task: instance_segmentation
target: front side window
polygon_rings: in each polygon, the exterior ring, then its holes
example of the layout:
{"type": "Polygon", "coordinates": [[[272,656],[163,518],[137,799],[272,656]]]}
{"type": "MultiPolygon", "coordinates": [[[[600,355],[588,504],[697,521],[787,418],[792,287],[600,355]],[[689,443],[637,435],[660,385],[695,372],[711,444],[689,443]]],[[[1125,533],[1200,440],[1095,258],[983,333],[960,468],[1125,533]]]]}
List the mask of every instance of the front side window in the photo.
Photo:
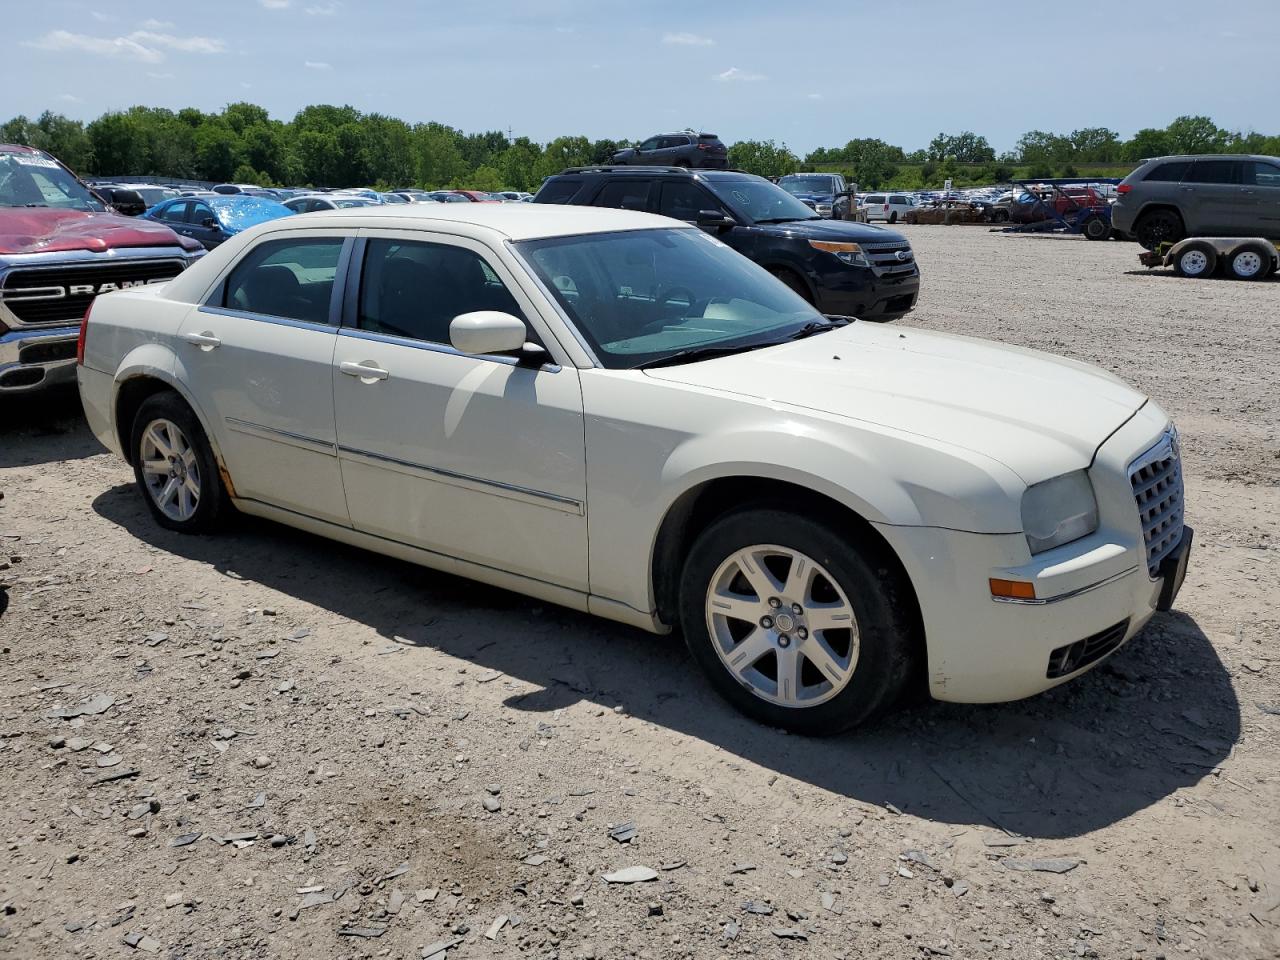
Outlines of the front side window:
{"type": "Polygon", "coordinates": [[[602,365],[611,369],[632,368],[700,348],[732,348],[778,342],[821,318],[808,303],[754,263],[697,229],[674,228],[564,237],[520,242],[516,247],[594,349],[602,365]]]}
{"type": "Polygon", "coordinates": [[[649,197],[652,181],[645,179],[641,180],[623,177],[607,183],[599,193],[594,205],[622,209],[644,211],[648,209],[649,197]]]}
{"type": "Polygon", "coordinates": [[[906,203],[906,198],[899,196],[890,196],[889,201],[891,204],[900,205],[906,203]]]}
{"type": "Polygon", "coordinates": [[[1239,183],[1239,165],[1236,161],[1224,160],[1202,160],[1194,162],[1190,171],[1183,177],[1183,182],[1207,184],[1234,184],[1239,183]]]}
{"type": "Polygon", "coordinates": [[[187,211],[191,205],[190,202],[176,202],[168,205],[157,213],[157,219],[167,222],[174,223],[185,223],[187,220],[187,211]]]}
{"type": "Polygon", "coordinates": [[[719,202],[702,188],[694,183],[669,181],[662,183],[659,207],[659,214],[684,221],[696,221],[700,212],[704,210],[718,210],[720,206],[719,202]]]}
{"type": "Polygon", "coordinates": [[[330,305],[338,263],[344,242],[342,236],[269,241],[257,245],[238,263],[229,276],[222,305],[227,308],[270,317],[282,318],[327,325],[330,321],[330,305]]]}
{"type": "Polygon", "coordinates": [[[643,142],[637,149],[643,151],[647,151],[657,149],[660,143],[660,138],[654,137],[643,142]]]}
{"type": "Polygon", "coordinates": [[[197,226],[205,226],[209,220],[216,220],[213,209],[206,204],[197,202],[189,206],[188,221],[197,226]]]}
{"type": "Polygon", "coordinates": [[[445,244],[387,239],[370,239],[367,245],[362,273],[357,324],[360,329],[439,344],[450,345],[450,324],[456,316],[482,310],[508,313],[524,319],[523,313],[511,293],[484,259],[470,250],[445,244]]]}

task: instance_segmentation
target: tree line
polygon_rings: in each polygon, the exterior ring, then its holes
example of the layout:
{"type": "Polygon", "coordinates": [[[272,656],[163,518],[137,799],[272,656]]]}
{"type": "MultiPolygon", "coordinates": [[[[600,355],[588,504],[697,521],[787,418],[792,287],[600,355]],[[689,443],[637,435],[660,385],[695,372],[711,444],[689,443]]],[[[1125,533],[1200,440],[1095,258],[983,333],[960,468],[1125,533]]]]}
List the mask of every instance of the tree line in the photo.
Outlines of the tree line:
{"type": "MultiPolygon", "coordinates": [[[[300,110],[290,122],[275,120],[260,106],[240,101],[215,113],[189,108],[177,111],[139,106],[106,114],[86,123],[47,111],[33,121],[21,115],[0,125],[0,141],[43,148],[83,175],[181,178],[280,185],[409,187],[535,190],[545,177],[570,166],[604,162],[628,142],[564,135],[544,144],[494,131],[470,134],[437,122],[412,124],[379,113],[364,113],[350,106],[314,105],[300,110]]],[[[801,158],[781,142],[748,140],[730,144],[729,159],[733,167],[771,177],[805,169],[838,169],[866,188],[939,186],[946,177],[958,182],[999,182],[1017,173],[1030,177],[1075,176],[1077,164],[1131,166],[1143,158],[1172,153],[1244,152],[1280,155],[1280,136],[1227,131],[1207,117],[1183,116],[1162,129],[1144,128],[1127,140],[1105,127],[1086,128],[1063,134],[1034,130],[1022,135],[1013,150],[998,155],[985,138],[970,131],[937,134],[925,148],[909,152],[876,138],[851,139],[844,146],[819,148],[801,158]]]]}

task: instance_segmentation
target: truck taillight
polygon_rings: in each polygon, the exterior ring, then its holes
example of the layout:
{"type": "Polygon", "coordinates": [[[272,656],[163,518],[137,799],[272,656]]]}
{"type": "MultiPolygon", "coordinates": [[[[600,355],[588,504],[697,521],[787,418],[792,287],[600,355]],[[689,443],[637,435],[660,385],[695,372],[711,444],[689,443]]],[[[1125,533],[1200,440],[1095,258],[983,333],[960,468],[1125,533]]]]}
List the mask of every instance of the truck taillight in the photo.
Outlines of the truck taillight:
{"type": "Polygon", "coordinates": [[[85,357],[85,348],[87,329],[92,308],[92,301],[91,301],[81,321],[77,342],[76,351],[76,362],[78,366],[83,366],[85,357]]]}
{"type": "Polygon", "coordinates": [[[1132,188],[1132,184],[1127,184],[1121,183],[1117,188],[1117,194],[1123,195],[1131,192],[1132,188]]]}

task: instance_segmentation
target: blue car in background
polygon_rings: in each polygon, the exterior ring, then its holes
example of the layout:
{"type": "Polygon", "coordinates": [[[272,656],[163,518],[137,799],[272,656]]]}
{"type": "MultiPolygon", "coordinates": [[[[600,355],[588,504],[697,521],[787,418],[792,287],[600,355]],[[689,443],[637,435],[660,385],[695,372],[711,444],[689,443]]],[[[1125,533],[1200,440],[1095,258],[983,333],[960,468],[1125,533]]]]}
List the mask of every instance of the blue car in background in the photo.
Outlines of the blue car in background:
{"type": "Polygon", "coordinates": [[[822,218],[840,220],[856,220],[856,207],[852,202],[853,194],[843,176],[839,174],[815,173],[796,173],[781,177],[777,182],[778,186],[790,193],[811,208],[822,218]]]}
{"type": "Polygon", "coordinates": [[[163,202],[146,211],[143,217],[165,224],[178,233],[196,239],[207,249],[212,249],[230,237],[263,222],[293,215],[294,211],[274,200],[243,194],[201,197],[181,197],[163,202]]]}

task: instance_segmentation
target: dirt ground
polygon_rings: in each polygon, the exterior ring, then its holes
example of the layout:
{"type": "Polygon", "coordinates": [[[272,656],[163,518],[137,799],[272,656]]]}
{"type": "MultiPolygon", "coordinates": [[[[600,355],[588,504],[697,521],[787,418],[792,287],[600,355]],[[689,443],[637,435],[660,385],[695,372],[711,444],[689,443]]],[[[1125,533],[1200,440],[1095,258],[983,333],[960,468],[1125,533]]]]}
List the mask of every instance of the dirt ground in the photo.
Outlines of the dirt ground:
{"type": "Polygon", "coordinates": [[[924,270],[922,302],[905,324],[991,337],[1096,362],[1149,391],[1181,424],[1197,552],[1179,603],[1096,672],[1035,699],[1003,706],[918,705],[840,739],[806,740],[748,723],[713,696],[680,644],[252,520],[212,539],[175,536],[152,524],[126,469],[87,434],[74,394],[0,405],[0,837],[0,956],[25,958],[584,957],[1172,957],[1277,958],[1280,949],[1280,282],[1185,281],[1139,269],[1133,244],[994,235],[981,228],[906,227],[924,270]],[[625,885],[604,877],[625,867],[648,867],[657,878],[625,885]]]}

